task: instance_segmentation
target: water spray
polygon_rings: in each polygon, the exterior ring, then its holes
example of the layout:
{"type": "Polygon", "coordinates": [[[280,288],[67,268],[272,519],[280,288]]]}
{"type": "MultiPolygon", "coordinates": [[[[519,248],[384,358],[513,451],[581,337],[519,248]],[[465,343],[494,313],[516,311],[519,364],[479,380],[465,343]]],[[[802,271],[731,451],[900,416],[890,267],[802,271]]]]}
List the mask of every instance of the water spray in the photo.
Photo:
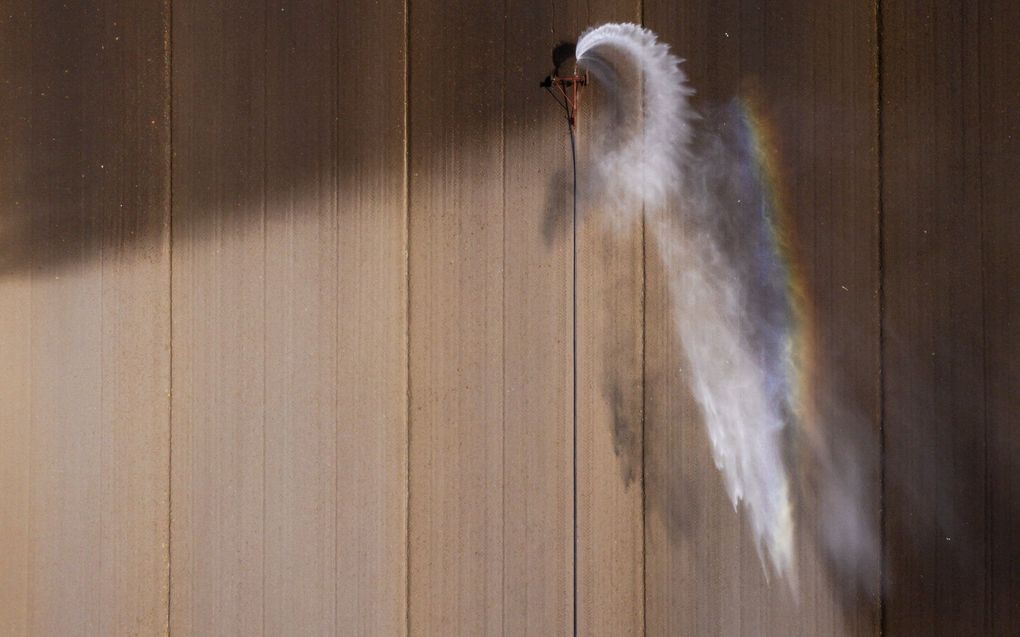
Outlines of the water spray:
{"type": "MultiPolygon", "coordinates": [[[[867,587],[877,562],[876,539],[867,521],[863,481],[867,461],[837,436],[822,440],[809,405],[819,399],[811,383],[813,357],[811,329],[800,279],[788,246],[774,154],[769,152],[766,121],[740,98],[723,111],[729,125],[693,134],[700,117],[689,104],[690,90],[678,58],[650,31],[634,24],[608,24],[585,31],[576,43],[562,43],[553,50],[554,71],[540,84],[553,96],[566,115],[573,167],[574,275],[576,289],[578,199],[598,209],[597,217],[616,232],[630,231],[641,218],[667,274],[673,327],[686,359],[685,377],[700,410],[715,462],[735,510],[742,507],[766,575],[776,574],[796,590],[793,478],[805,484],[805,471],[820,485],[822,526],[838,526],[838,532],[823,534],[819,543],[832,561],[842,563],[867,587]],[[590,142],[579,168],[575,136],[580,95],[588,89],[598,91],[599,102],[592,110],[590,142]],[[789,445],[798,437],[809,449],[807,461],[790,460],[789,445]]],[[[840,404],[835,396],[825,395],[825,401],[840,404]]],[[[575,404],[575,478],[577,429],[575,404]]],[[[574,330],[578,325],[574,296],[574,330]]]]}
{"type": "Polygon", "coordinates": [[[678,60],[652,32],[634,24],[609,24],[586,31],[575,45],[563,43],[553,51],[555,71],[541,83],[555,98],[566,114],[573,158],[575,238],[579,181],[585,184],[584,200],[594,202],[617,230],[630,228],[643,215],[668,273],[674,324],[692,371],[691,388],[700,406],[715,458],[735,509],[743,501],[763,564],[770,563],[772,572],[793,577],[792,508],[782,443],[787,407],[773,392],[770,365],[747,339],[748,325],[740,304],[747,292],[711,233],[711,215],[718,212],[698,186],[699,168],[690,148],[693,111],[688,105],[689,90],[678,60]],[[606,100],[603,112],[594,113],[592,143],[579,180],[575,138],[579,92],[593,82],[606,100]]]}

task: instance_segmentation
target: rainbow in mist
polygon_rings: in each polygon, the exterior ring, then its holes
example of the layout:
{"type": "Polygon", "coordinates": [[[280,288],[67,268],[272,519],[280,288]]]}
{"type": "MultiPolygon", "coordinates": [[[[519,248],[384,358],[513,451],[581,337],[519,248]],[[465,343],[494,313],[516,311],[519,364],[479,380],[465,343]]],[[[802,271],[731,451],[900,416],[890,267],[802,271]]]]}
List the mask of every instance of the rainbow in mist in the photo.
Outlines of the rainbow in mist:
{"type": "Polygon", "coordinates": [[[786,388],[789,403],[799,429],[814,421],[811,405],[813,394],[810,382],[814,377],[816,344],[815,327],[815,315],[798,247],[796,221],[793,215],[780,160],[776,129],[755,91],[748,90],[737,101],[744,140],[745,155],[756,177],[755,182],[762,195],[762,227],[766,231],[772,259],[779,269],[779,278],[785,282],[786,301],[790,312],[790,329],[788,335],[790,354],[786,357],[787,365],[786,388]]]}

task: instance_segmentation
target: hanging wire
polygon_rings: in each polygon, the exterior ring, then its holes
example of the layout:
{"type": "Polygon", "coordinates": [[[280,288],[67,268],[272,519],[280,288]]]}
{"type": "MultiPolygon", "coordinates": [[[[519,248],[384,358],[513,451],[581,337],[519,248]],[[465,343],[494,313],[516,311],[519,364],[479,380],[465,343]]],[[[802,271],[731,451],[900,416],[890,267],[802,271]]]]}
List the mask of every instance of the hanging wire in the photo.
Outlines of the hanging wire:
{"type": "Polygon", "coordinates": [[[560,99],[550,86],[542,86],[546,91],[559,106],[563,108],[569,119],[570,112],[570,108],[565,96],[563,96],[563,100],[560,99]]]}
{"type": "Polygon", "coordinates": [[[578,182],[575,125],[571,110],[568,105],[564,104],[571,151],[572,181],[572,362],[573,372],[572,377],[573,385],[572,426],[573,518],[574,522],[573,545],[573,584],[574,592],[573,599],[574,635],[578,635],[578,545],[579,541],[577,524],[579,511],[578,500],[578,363],[578,232],[578,182]]]}
{"type": "Polygon", "coordinates": [[[573,634],[577,636],[578,604],[578,571],[577,567],[579,538],[577,525],[578,515],[578,340],[578,259],[578,185],[576,139],[574,115],[569,99],[562,87],[558,86],[562,99],[553,91],[550,83],[542,85],[557,104],[564,110],[571,150],[572,184],[572,359],[573,372],[572,379],[573,384],[572,427],[573,518],[574,522],[573,537],[573,612],[573,634]]]}

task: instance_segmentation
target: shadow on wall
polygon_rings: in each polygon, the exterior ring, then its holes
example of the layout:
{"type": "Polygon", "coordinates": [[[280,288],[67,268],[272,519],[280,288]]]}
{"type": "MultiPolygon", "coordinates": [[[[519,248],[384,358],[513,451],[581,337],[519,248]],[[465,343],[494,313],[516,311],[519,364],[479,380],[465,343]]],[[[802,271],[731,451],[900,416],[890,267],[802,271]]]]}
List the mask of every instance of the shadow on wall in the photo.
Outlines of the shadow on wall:
{"type": "Polygon", "coordinates": [[[99,260],[109,248],[136,247],[161,251],[168,217],[169,189],[168,105],[163,98],[168,81],[160,32],[160,7],[154,6],[126,23],[145,22],[151,29],[109,33],[109,24],[119,18],[98,11],[45,4],[5,16],[12,28],[26,36],[14,55],[3,58],[12,65],[5,72],[4,96],[0,97],[6,150],[5,166],[0,176],[0,277],[27,271],[47,272],[62,267],[82,267],[99,260]],[[122,87],[132,92],[130,100],[112,87],[122,87]]]}
{"type": "MultiPolygon", "coordinates": [[[[327,51],[267,29],[261,8],[236,15],[229,32],[193,38],[196,48],[176,62],[173,105],[170,101],[169,43],[158,7],[142,15],[119,21],[99,8],[44,6],[11,18],[29,32],[19,65],[10,67],[1,101],[4,145],[14,151],[0,175],[0,277],[91,267],[113,255],[139,251],[156,259],[165,258],[169,240],[172,166],[174,225],[191,238],[212,241],[225,234],[252,230],[274,215],[331,213],[319,203],[346,194],[335,213],[349,214],[360,198],[383,190],[404,193],[403,156],[389,157],[379,146],[403,134],[404,100],[365,102],[363,77],[336,77],[336,51],[327,51]],[[367,125],[357,118],[338,117],[337,104],[375,113],[367,125]],[[194,60],[203,60],[202,76],[217,80],[195,82],[194,60]],[[303,59],[304,73],[287,73],[295,58],[303,59]],[[315,199],[318,206],[302,205],[304,199],[315,199]],[[171,153],[171,105],[173,113],[173,148],[171,153]]],[[[374,76],[373,92],[403,94],[403,72],[374,76]]],[[[226,30],[223,24],[207,24],[204,28],[226,30]]]]}
{"type": "MultiPolygon", "coordinates": [[[[1015,494],[1020,492],[1020,478],[1015,465],[1018,449],[1014,440],[995,440],[991,428],[1009,426],[986,417],[981,371],[966,370],[960,361],[936,361],[930,350],[959,347],[945,342],[932,346],[886,321],[886,365],[897,370],[898,383],[886,386],[885,471],[885,592],[897,609],[889,629],[923,630],[946,634],[1006,634],[1012,629],[1008,619],[1020,597],[1020,512],[1015,494]],[[961,376],[943,385],[931,378],[951,364],[961,376]],[[904,370],[911,371],[907,378],[922,378],[921,382],[904,382],[904,370]]],[[[956,256],[948,245],[940,258],[951,263],[956,256]]]]}

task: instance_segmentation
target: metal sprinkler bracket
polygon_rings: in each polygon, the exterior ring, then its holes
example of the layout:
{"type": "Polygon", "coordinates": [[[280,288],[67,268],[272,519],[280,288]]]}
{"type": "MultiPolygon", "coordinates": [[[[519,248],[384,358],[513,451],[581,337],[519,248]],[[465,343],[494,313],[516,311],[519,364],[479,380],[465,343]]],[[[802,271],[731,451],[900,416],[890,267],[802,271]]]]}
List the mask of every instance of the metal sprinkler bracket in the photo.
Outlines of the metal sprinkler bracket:
{"type": "Polygon", "coordinates": [[[552,56],[555,68],[553,72],[540,83],[540,87],[545,88],[565,111],[570,128],[573,129],[576,125],[577,116],[580,94],[580,89],[588,84],[588,73],[578,71],[574,57],[577,43],[567,42],[562,42],[554,48],[552,56]],[[563,73],[560,68],[570,61],[574,60],[573,69],[567,73],[563,73]]]}

